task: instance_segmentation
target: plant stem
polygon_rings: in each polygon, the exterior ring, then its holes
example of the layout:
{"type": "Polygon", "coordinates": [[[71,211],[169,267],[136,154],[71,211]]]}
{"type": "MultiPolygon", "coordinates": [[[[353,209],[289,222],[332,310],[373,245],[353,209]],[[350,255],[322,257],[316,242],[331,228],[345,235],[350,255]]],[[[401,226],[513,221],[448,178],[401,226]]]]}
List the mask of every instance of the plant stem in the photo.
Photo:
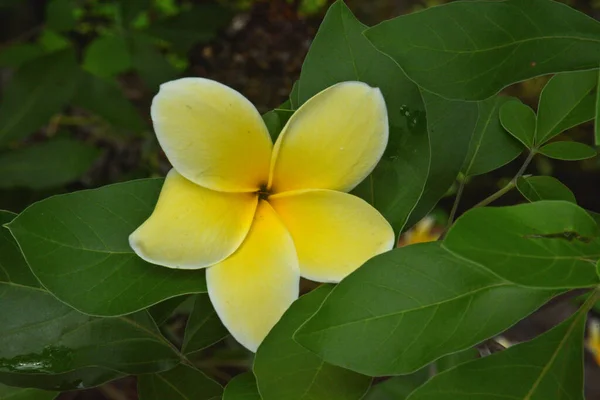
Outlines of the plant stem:
{"type": "Polygon", "coordinates": [[[446,228],[446,230],[448,230],[452,224],[456,215],[457,210],[462,196],[465,185],[465,183],[464,179],[459,182],[459,184],[453,205],[449,216],[448,221],[446,228]]]}
{"type": "Polygon", "coordinates": [[[515,176],[513,177],[509,183],[499,190],[485,199],[475,205],[473,208],[476,208],[486,206],[504,195],[515,187],[519,178],[521,177],[531,162],[535,154],[536,154],[535,149],[532,149],[527,157],[525,161],[515,176]]]}

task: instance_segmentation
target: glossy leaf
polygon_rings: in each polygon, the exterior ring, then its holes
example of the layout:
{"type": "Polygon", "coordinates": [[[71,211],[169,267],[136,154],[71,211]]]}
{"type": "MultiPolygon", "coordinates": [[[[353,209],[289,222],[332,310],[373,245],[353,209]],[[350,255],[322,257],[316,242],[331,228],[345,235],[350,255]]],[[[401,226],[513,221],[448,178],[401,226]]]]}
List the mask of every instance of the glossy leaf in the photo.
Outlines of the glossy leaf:
{"type": "Polygon", "coordinates": [[[161,179],[146,179],[111,185],[97,189],[81,191],[49,198],[30,206],[8,225],[19,244],[31,269],[45,287],[62,301],[83,312],[95,315],[122,315],[142,309],[166,299],[183,294],[205,292],[206,286],[204,271],[180,270],[152,265],[139,258],[129,246],[128,237],[152,212],[162,184],[161,179]]]}
{"type": "Polygon", "coordinates": [[[582,209],[572,203],[563,201],[541,201],[516,206],[493,208],[476,208],[469,211],[459,218],[449,231],[444,241],[444,246],[460,256],[480,264],[502,278],[520,285],[545,288],[571,288],[592,286],[598,284],[598,278],[595,273],[593,260],[600,258],[600,247],[599,228],[593,219],[582,209]]]}
{"type": "Polygon", "coordinates": [[[140,113],[124,95],[122,89],[113,81],[95,76],[83,70],[78,89],[73,100],[73,104],[101,117],[115,127],[120,128],[134,132],[139,132],[144,130],[146,123],[141,118],[140,113]]]}
{"type": "Polygon", "coordinates": [[[373,386],[365,398],[365,400],[404,400],[417,388],[426,382],[430,376],[429,368],[424,368],[412,374],[392,377],[384,381],[373,386]]]}
{"type": "Polygon", "coordinates": [[[12,283],[25,286],[36,287],[40,286],[38,281],[31,271],[26,263],[16,242],[12,236],[9,230],[4,228],[3,225],[8,223],[16,217],[16,214],[4,210],[0,210],[0,282],[12,283]]]}
{"type": "Polygon", "coordinates": [[[228,10],[222,6],[208,3],[194,6],[193,8],[183,11],[177,15],[153,23],[147,30],[147,34],[171,43],[178,51],[185,52],[189,51],[193,45],[199,42],[206,42],[212,39],[216,35],[217,31],[226,25],[230,20],[231,16],[228,10]]]}
{"type": "Polygon", "coordinates": [[[156,92],[160,84],[175,79],[178,74],[176,69],[168,62],[166,58],[156,47],[153,42],[152,38],[142,34],[137,33],[132,36],[131,49],[133,67],[139,74],[144,83],[151,92],[156,92]]]}
{"type": "Polygon", "coordinates": [[[74,14],[74,5],[72,0],[51,0],[46,7],[46,16],[45,23],[46,27],[58,32],[73,29],[75,26],[77,21],[74,14]]]}
{"type": "Polygon", "coordinates": [[[221,322],[213,307],[207,294],[198,294],[195,299],[193,309],[187,322],[182,349],[183,354],[192,354],[212,345],[221,340],[228,335],[228,332],[221,322]]]}
{"type": "Polygon", "coordinates": [[[96,76],[105,77],[111,77],[126,71],[131,68],[132,64],[131,56],[127,44],[124,37],[119,35],[106,35],[96,38],[86,49],[84,55],[83,68],[96,76]]]}
{"type": "Polygon", "coordinates": [[[58,395],[58,393],[49,391],[45,391],[36,389],[24,388],[19,388],[7,386],[0,384],[0,398],[4,400],[51,400],[55,399],[58,395]]]}
{"type": "Polygon", "coordinates": [[[292,338],[293,333],[311,316],[315,313],[332,289],[331,285],[323,285],[308,294],[304,295],[291,306],[277,324],[270,332],[257,351],[253,369],[259,390],[263,400],[300,400],[308,398],[335,400],[358,400],[362,398],[372,382],[370,378],[342,368],[328,364],[316,355],[298,344],[292,338]]]}
{"type": "Polygon", "coordinates": [[[580,311],[550,331],[528,342],[516,345],[498,353],[462,365],[435,376],[409,396],[407,400],[455,400],[457,397],[482,400],[496,400],[500,398],[531,400],[550,400],[566,398],[583,400],[583,338],[585,327],[585,312],[580,311]]]}
{"type": "Polygon", "coordinates": [[[366,178],[353,192],[375,206],[386,218],[397,232],[401,230],[418,200],[426,182],[429,162],[429,143],[424,116],[424,107],[418,87],[408,79],[394,62],[376,50],[365,38],[362,34],[366,26],[359,22],[342,1],[337,1],[329,9],[310,48],[303,65],[300,78],[294,87],[291,97],[294,107],[298,107],[315,94],[332,85],[344,81],[359,80],[381,89],[386,101],[390,126],[390,138],[385,154],[371,175],[366,178]],[[298,101],[295,105],[295,94],[298,101]]]}
{"type": "Polygon", "coordinates": [[[411,79],[426,90],[447,98],[473,100],[484,100],[510,84],[541,75],[558,72],[596,68],[600,57],[600,24],[593,19],[563,4],[549,0],[507,0],[503,1],[481,1],[455,2],[399,17],[382,23],[368,30],[365,35],[380,50],[394,59],[411,79]]]}
{"type": "Polygon", "coordinates": [[[24,138],[48,122],[53,115],[61,111],[62,107],[70,100],[77,84],[77,66],[73,50],[66,50],[31,60],[19,68],[3,91],[2,102],[0,106],[0,146],[10,141],[24,138]]]}
{"type": "Polygon", "coordinates": [[[517,187],[520,193],[528,200],[532,202],[546,200],[562,200],[577,204],[576,203],[576,198],[569,188],[555,178],[547,176],[534,176],[525,178],[522,177],[517,180],[517,187]]]}
{"type": "Polygon", "coordinates": [[[589,98],[589,95],[597,83],[597,71],[592,70],[590,71],[581,71],[558,74],[551,78],[541,93],[538,109],[537,128],[535,138],[536,144],[542,144],[563,131],[561,126],[572,111],[576,109],[584,100],[589,98]]]}
{"type": "Polygon", "coordinates": [[[57,187],[76,180],[88,171],[101,153],[99,149],[75,140],[59,138],[50,140],[50,141],[32,145],[21,149],[0,153],[0,175],[2,179],[0,183],[0,188],[24,187],[38,190],[57,187]]]}
{"type": "Polygon", "coordinates": [[[319,355],[327,362],[373,376],[391,375],[412,373],[444,355],[463,350],[499,333],[534,311],[551,297],[553,292],[523,288],[501,279],[475,264],[454,256],[442,248],[438,242],[406,246],[374,257],[336,286],[316,313],[296,333],[293,339],[319,355]]]}
{"type": "Polygon", "coordinates": [[[570,141],[560,141],[558,142],[553,142],[546,145],[539,149],[539,153],[551,158],[570,161],[581,160],[595,157],[597,153],[595,149],[582,143],[570,141]]]}
{"type": "Polygon", "coordinates": [[[536,116],[533,110],[528,106],[515,99],[506,103],[501,107],[499,116],[503,128],[528,148],[533,148],[536,125],[536,116]]]}
{"type": "Polygon", "coordinates": [[[220,399],[224,389],[217,383],[196,369],[185,365],[180,365],[166,372],[154,374],[147,374],[138,376],[138,390],[139,400],[205,400],[215,400],[220,399]]]}
{"type": "Polygon", "coordinates": [[[500,108],[509,101],[515,99],[507,96],[496,96],[484,101],[478,102],[478,116],[477,123],[469,148],[463,168],[463,173],[467,176],[474,176],[483,174],[496,169],[508,163],[517,157],[523,150],[521,144],[510,135],[504,128],[500,122],[500,108]]]}
{"type": "Polygon", "coordinates": [[[230,380],[224,390],[223,400],[260,400],[262,399],[258,391],[255,378],[251,371],[236,376],[230,380]]]}

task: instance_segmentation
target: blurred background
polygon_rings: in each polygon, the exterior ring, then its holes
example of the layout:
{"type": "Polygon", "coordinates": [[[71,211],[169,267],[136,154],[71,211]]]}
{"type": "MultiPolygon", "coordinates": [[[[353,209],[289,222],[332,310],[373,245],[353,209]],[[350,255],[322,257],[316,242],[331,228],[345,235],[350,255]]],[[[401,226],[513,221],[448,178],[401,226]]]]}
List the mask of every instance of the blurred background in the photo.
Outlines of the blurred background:
{"type": "MultiPolygon", "coordinates": [[[[32,203],[48,196],[139,178],[164,176],[170,168],[153,135],[148,107],[160,83],[184,76],[198,76],[217,80],[240,91],[264,113],[286,101],[293,84],[299,75],[304,57],[331,0],[214,0],[0,0],[0,209],[19,212],[32,203]]],[[[554,176],[572,189],[581,207],[600,212],[600,161],[596,158],[579,162],[564,162],[536,157],[528,173],[554,176]]],[[[400,15],[444,3],[444,0],[346,0],[349,6],[361,21],[369,25],[400,15]]],[[[503,336],[511,342],[526,340],[553,326],[573,311],[578,301],[571,296],[551,303],[503,336]]],[[[201,368],[222,383],[250,366],[250,356],[228,340],[201,361],[201,368]]],[[[460,213],[503,186],[514,174],[522,161],[517,160],[503,168],[468,181],[459,209],[460,213]]],[[[137,398],[134,377],[91,390],[63,394],[59,399],[94,399],[133,400],[137,398]]],[[[434,240],[443,227],[453,200],[453,187],[425,225],[401,239],[402,245],[417,240],[434,240]]],[[[591,342],[586,357],[587,399],[600,399],[600,369],[595,360],[600,352],[600,346],[591,342]]],[[[506,92],[519,97],[535,109],[538,95],[548,77],[541,77],[508,88],[506,92]]],[[[184,302],[165,327],[165,334],[176,343],[180,341],[189,305],[184,302]]],[[[569,0],[564,2],[596,18],[600,18],[600,0],[569,0]]],[[[591,122],[566,132],[570,138],[593,145],[591,122]]],[[[399,398],[391,388],[371,393],[369,400],[399,398]]],[[[515,190],[496,203],[511,204],[524,201],[515,190]]]]}

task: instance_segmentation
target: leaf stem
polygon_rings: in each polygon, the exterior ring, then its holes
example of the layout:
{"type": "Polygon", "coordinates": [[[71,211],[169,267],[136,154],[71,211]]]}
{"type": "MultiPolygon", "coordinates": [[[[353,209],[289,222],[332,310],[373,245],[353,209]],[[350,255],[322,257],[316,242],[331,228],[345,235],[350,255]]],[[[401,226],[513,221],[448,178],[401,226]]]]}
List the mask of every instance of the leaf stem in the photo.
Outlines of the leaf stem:
{"type": "Polygon", "coordinates": [[[522,166],[513,178],[502,188],[493,194],[476,204],[473,208],[476,208],[486,206],[504,195],[515,187],[519,178],[521,177],[531,162],[533,158],[536,153],[535,149],[531,149],[531,150],[522,166]]]}
{"type": "Polygon", "coordinates": [[[449,216],[446,228],[446,232],[452,224],[453,224],[460,201],[462,197],[463,192],[465,185],[465,180],[463,179],[461,180],[460,180],[459,184],[453,205],[449,216]]]}

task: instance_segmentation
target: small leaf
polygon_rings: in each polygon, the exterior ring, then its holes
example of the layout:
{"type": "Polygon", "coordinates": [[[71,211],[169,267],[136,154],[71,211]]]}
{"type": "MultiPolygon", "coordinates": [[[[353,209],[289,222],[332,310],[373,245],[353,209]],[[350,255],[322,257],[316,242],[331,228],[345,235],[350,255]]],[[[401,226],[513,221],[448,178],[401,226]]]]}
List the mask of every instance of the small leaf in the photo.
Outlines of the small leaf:
{"type": "Polygon", "coordinates": [[[126,71],[132,67],[132,62],[130,53],[124,37],[117,35],[105,35],[97,38],[86,48],[84,55],[83,68],[93,74],[100,77],[111,77],[126,71]]]}
{"type": "Polygon", "coordinates": [[[417,388],[426,382],[430,377],[429,369],[426,367],[410,375],[398,376],[392,377],[384,381],[373,386],[365,398],[365,400],[404,400],[417,388]]]}
{"type": "Polygon", "coordinates": [[[462,365],[435,376],[409,396],[407,400],[455,400],[459,396],[464,399],[495,400],[501,398],[531,400],[545,400],[566,398],[583,400],[583,338],[585,327],[586,310],[579,312],[551,330],[528,342],[516,345],[498,353],[462,365]]]}
{"type": "Polygon", "coordinates": [[[478,119],[463,169],[464,176],[474,176],[483,174],[496,169],[508,163],[517,157],[523,150],[521,144],[510,135],[506,131],[501,124],[499,115],[500,109],[505,103],[514,99],[506,96],[495,96],[487,100],[478,102],[478,119]]]}
{"type": "Polygon", "coordinates": [[[379,24],[366,32],[366,37],[381,51],[394,59],[411,79],[426,90],[450,99],[481,100],[488,98],[510,84],[538,76],[557,72],[597,68],[600,55],[600,24],[592,18],[563,4],[548,0],[507,0],[503,1],[476,1],[454,2],[392,19],[379,24]]]}
{"type": "Polygon", "coordinates": [[[129,25],[144,11],[150,8],[152,3],[151,0],[118,0],[119,5],[120,9],[120,14],[123,21],[125,25],[129,25]]]}
{"type": "Polygon", "coordinates": [[[38,190],[57,187],[76,180],[87,172],[102,152],[98,149],[75,140],[58,138],[49,141],[0,154],[0,174],[3,178],[0,182],[0,188],[24,187],[38,190]]]}
{"type": "Polygon", "coordinates": [[[9,230],[4,228],[3,225],[8,223],[14,219],[17,214],[2,210],[0,210],[0,282],[5,282],[32,287],[41,287],[36,277],[34,276],[26,262],[16,242],[12,236],[9,230]]]}
{"type": "Polygon", "coordinates": [[[141,117],[139,112],[128,99],[124,96],[123,92],[114,81],[95,76],[85,71],[81,71],[82,76],[73,100],[73,105],[79,106],[101,117],[114,126],[120,128],[134,132],[142,132],[146,127],[146,123],[141,117]]]}
{"type": "Polygon", "coordinates": [[[539,153],[551,158],[562,160],[573,161],[586,159],[595,157],[597,153],[595,149],[582,143],[570,141],[561,141],[557,142],[553,142],[546,145],[539,149],[539,153]]]}
{"type": "Polygon", "coordinates": [[[4,400],[52,400],[56,398],[59,393],[55,392],[26,388],[18,388],[4,385],[0,384],[0,398],[4,400]]]}
{"type": "Polygon", "coordinates": [[[525,198],[531,202],[546,200],[562,200],[577,204],[576,203],[576,199],[571,190],[555,178],[547,176],[534,176],[525,178],[522,177],[517,180],[517,187],[519,191],[525,198]]]}
{"type": "Polygon", "coordinates": [[[275,142],[281,131],[293,113],[293,110],[275,109],[264,114],[262,117],[268,129],[273,142],[275,142]]]}
{"type": "Polygon", "coordinates": [[[132,36],[132,61],[134,69],[137,71],[147,87],[151,92],[155,92],[162,83],[169,81],[177,77],[178,73],[174,66],[169,63],[166,58],[156,47],[153,42],[152,38],[142,34],[137,33],[132,36]]]}
{"type": "Polygon", "coordinates": [[[501,332],[532,312],[548,300],[555,292],[524,288],[503,280],[477,265],[454,255],[442,248],[439,241],[402,247],[374,257],[336,286],[319,309],[294,335],[295,340],[330,363],[371,376],[406,374],[416,371],[442,356],[466,349],[501,332]]]}
{"type": "Polygon", "coordinates": [[[536,116],[533,110],[526,105],[515,99],[504,104],[500,110],[500,120],[502,125],[510,134],[521,142],[528,148],[533,148],[536,125],[536,116]]]}
{"type": "Polygon", "coordinates": [[[207,291],[204,271],[180,270],[153,265],[140,259],[129,246],[128,237],[151,213],[157,200],[163,179],[145,179],[106,186],[98,189],[81,191],[48,198],[30,206],[7,226],[17,240],[30,267],[45,288],[61,300],[75,308],[89,314],[106,316],[127,314],[148,307],[165,299],[179,295],[207,291]]]}
{"type": "Polygon", "coordinates": [[[563,201],[539,201],[534,203],[505,207],[472,209],[459,218],[449,231],[444,241],[444,246],[460,256],[477,263],[488,269],[500,277],[520,285],[543,288],[570,288],[587,287],[599,284],[592,261],[600,257],[600,247],[599,228],[593,219],[582,209],[572,203],[563,201]]]}
{"type": "Polygon", "coordinates": [[[5,89],[0,107],[0,146],[10,141],[24,138],[29,135],[48,122],[53,115],[61,111],[62,107],[70,100],[78,81],[77,66],[73,50],[65,50],[32,60],[22,65],[15,73],[12,79],[5,89]]]}
{"type": "MultiPolygon", "coordinates": [[[[290,103],[291,107],[292,110],[296,110],[299,106],[299,96],[298,89],[299,87],[298,82],[300,81],[295,81],[292,88],[289,98],[290,103]]],[[[309,51],[310,53],[310,48],[309,51]]]]}
{"type": "Polygon", "coordinates": [[[539,145],[544,143],[562,132],[561,125],[571,112],[575,109],[586,99],[597,83],[597,71],[593,70],[589,71],[578,71],[558,74],[551,78],[541,92],[538,109],[537,126],[535,137],[535,143],[539,145]]]}
{"type": "Polygon", "coordinates": [[[46,10],[46,17],[45,21],[46,27],[57,32],[70,30],[74,28],[77,22],[74,12],[74,5],[72,0],[51,0],[48,4],[46,10]]]}
{"type": "Polygon", "coordinates": [[[223,400],[260,400],[262,399],[258,391],[255,378],[251,371],[249,371],[238,375],[231,379],[225,388],[223,396],[223,400]]]}
{"type": "Polygon", "coordinates": [[[371,378],[326,363],[316,355],[294,341],[291,336],[308,318],[314,314],[332,289],[331,285],[323,285],[297,300],[286,312],[278,323],[270,332],[259,348],[256,354],[253,369],[259,390],[263,400],[300,400],[308,398],[335,400],[360,400],[368,389],[371,382],[371,378]]]}
{"type": "Polygon", "coordinates": [[[185,331],[184,340],[182,348],[182,352],[187,355],[197,352],[216,343],[228,335],[228,332],[221,322],[213,307],[207,294],[200,294],[196,296],[193,308],[187,323],[185,331]]]}
{"type": "Polygon", "coordinates": [[[139,400],[214,400],[220,398],[223,392],[223,387],[196,369],[185,365],[180,365],[166,372],[154,374],[147,374],[138,376],[138,388],[139,400]]]}

